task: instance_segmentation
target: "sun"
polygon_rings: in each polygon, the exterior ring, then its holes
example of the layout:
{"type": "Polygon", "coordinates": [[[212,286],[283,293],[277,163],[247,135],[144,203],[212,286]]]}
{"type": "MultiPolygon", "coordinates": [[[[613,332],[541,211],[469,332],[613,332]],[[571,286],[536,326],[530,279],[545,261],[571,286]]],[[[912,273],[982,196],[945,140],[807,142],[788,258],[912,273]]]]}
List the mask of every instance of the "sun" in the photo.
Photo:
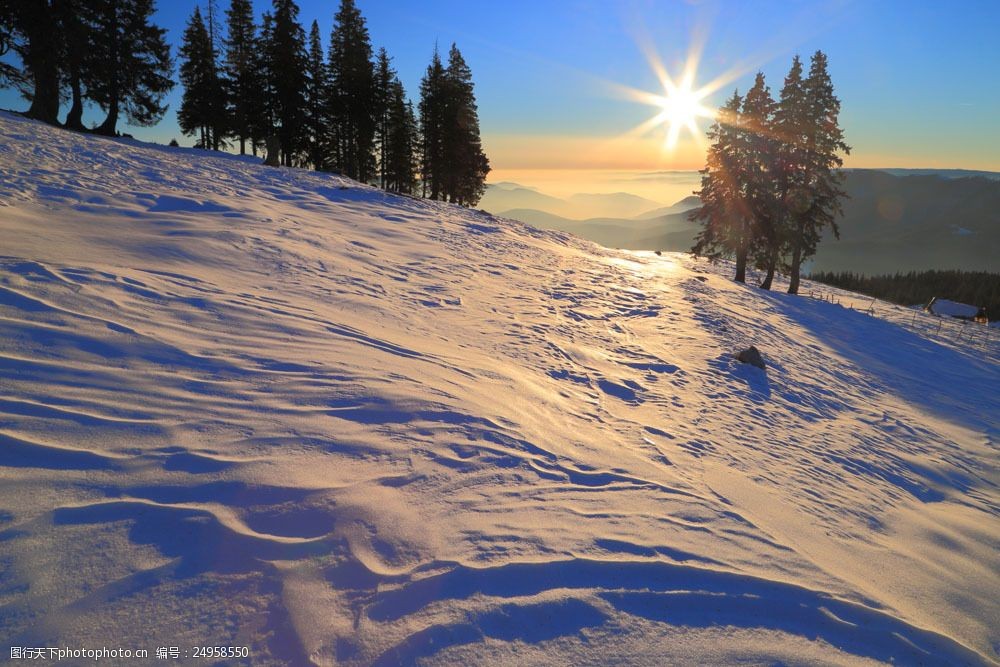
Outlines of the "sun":
{"type": "Polygon", "coordinates": [[[715,111],[703,105],[703,100],[715,90],[714,86],[705,86],[698,88],[694,87],[696,60],[689,60],[685,66],[679,81],[675,80],[657,59],[651,59],[651,64],[659,79],[663,89],[663,93],[651,93],[627,88],[629,98],[652,106],[660,110],[654,116],[632,130],[629,134],[644,135],[661,128],[665,130],[663,144],[664,151],[673,152],[678,145],[682,132],[686,132],[699,145],[704,144],[704,137],[697,123],[700,118],[715,118],[715,111]]]}
{"type": "Polygon", "coordinates": [[[699,118],[713,118],[715,114],[713,110],[704,106],[701,101],[708,95],[708,91],[692,89],[692,81],[686,78],[678,85],[674,85],[672,81],[665,82],[666,92],[657,102],[661,110],[657,115],[661,120],[661,124],[667,128],[664,146],[668,151],[673,151],[676,147],[682,130],[686,130],[692,138],[701,143],[702,135],[697,123],[699,118]]]}
{"type": "Polygon", "coordinates": [[[663,132],[663,151],[673,153],[682,138],[685,134],[701,147],[705,146],[705,139],[699,124],[700,118],[715,119],[716,111],[704,105],[706,98],[735,76],[735,72],[718,78],[700,87],[695,84],[702,43],[694,44],[677,76],[670,74],[649,42],[643,40],[638,43],[661,86],[661,91],[650,92],[620,85],[613,86],[628,99],[648,105],[658,110],[656,114],[625,134],[634,137],[640,137],[659,132],[663,132]]]}

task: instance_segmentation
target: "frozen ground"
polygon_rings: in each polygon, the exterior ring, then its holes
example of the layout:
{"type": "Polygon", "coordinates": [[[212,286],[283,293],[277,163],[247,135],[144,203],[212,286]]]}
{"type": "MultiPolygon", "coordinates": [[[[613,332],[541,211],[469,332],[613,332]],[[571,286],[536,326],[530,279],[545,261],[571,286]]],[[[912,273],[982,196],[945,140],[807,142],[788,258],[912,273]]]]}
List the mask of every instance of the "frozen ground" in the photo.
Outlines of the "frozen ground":
{"type": "Polygon", "coordinates": [[[999,513],[1000,371],[993,350],[905,325],[910,312],[885,306],[874,317],[833,304],[738,286],[707,264],[683,256],[621,253],[477,212],[383,193],[336,177],[261,166],[236,158],[84,137],[0,114],[0,644],[67,647],[250,646],[254,664],[872,664],[997,664],[1000,645],[999,513]],[[766,373],[737,363],[731,353],[753,342],[770,364],[766,373]]]}

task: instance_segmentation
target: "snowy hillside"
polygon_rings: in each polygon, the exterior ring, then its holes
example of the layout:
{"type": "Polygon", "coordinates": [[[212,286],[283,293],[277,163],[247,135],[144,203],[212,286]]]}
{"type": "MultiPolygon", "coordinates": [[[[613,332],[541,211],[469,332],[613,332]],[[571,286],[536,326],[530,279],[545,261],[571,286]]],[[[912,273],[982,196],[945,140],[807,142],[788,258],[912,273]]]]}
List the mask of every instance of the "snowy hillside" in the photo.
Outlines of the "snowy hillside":
{"type": "Polygon", "coordinates": [[[159,647],[248,646],[254,664],[847,664],[998,664],[1000,645],[1000,366],[979,347],[950,341],[837,305],[737,286],[708,265],[683,256],[622,253],[474,211],[392,195],[330,176],[261,166],[245,159],[79,136],[0,113],[0,645],[149,649],[159,647]],[[735,362],[732,352],[753,343],[768,361],[767,373],[735,362]]]}

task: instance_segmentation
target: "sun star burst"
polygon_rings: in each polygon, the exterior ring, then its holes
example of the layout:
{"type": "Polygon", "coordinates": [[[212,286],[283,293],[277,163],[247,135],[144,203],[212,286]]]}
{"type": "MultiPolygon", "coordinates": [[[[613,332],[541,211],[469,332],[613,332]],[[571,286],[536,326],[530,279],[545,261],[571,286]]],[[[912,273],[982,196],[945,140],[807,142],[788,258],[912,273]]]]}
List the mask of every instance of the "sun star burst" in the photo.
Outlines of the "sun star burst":
{"type": "Polygon", "coordinates": [[[663,133],[662,149],[667,153],[674,152],[685,133],[701,148],[705,147],[706,141],[699,123],[700,119],[715,119],[716,111],[703,103],[711,95],[743,73],[744,67],[734,68],[703,85],[696,85],[698,66],[707,33],[702,32],[693,36],[691,47],[678,75],[674,76],[669,73],[648,38],[637,38],[637,44],[642,51],[651,69],[659,81],[661,92],[649,92],[617,84],[613,85],[625,98],[654,107],[657,111],[653,116],[624,134],[624,138],[641,138],[653,133],[663,133]]]}

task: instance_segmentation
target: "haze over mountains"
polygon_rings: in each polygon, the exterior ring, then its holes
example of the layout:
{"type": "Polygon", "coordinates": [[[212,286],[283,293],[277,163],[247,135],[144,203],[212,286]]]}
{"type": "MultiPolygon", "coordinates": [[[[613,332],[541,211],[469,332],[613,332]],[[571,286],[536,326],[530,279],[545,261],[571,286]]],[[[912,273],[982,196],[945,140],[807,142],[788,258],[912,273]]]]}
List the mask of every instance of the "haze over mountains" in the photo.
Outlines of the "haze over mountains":
{"type": "Polygon", "coordinates": [[[486,193],[480,202],[480,207],[495,213],[511,210],[537,210],[567,218],[604,217],[612,218],[636,216],[661,207],[662,203],[625,192],[605,193],[578,193],[565,198],[554,197],[543,193],[534,188],[508,182],[489,185],[486,193]]]}
{"type": "MultiPolygon", "coordinates": [[[[839,220],[840,240],[828,234],[810,266],[814,270],[852,271],[873,274],[926,269],[995,270],[1000,262],[1000,173],[962,170],[898,169],[877,170],[849,169],[845,185],[849,198],[844,201],[844,216],[839,220]]],[[[485,210],[543,228],[567,231],[609,247],[637,250],[689,251],[699,226],[687,220],[687,212],[699,204],[693,195],[666,207],[641,197],[629,197],[626,193],[577,195],[562,200],[510,182],[490,186],[481,204],[485,210]],[[646,211],[634,212],[643,203],[653,204],[646,211]]]]}

